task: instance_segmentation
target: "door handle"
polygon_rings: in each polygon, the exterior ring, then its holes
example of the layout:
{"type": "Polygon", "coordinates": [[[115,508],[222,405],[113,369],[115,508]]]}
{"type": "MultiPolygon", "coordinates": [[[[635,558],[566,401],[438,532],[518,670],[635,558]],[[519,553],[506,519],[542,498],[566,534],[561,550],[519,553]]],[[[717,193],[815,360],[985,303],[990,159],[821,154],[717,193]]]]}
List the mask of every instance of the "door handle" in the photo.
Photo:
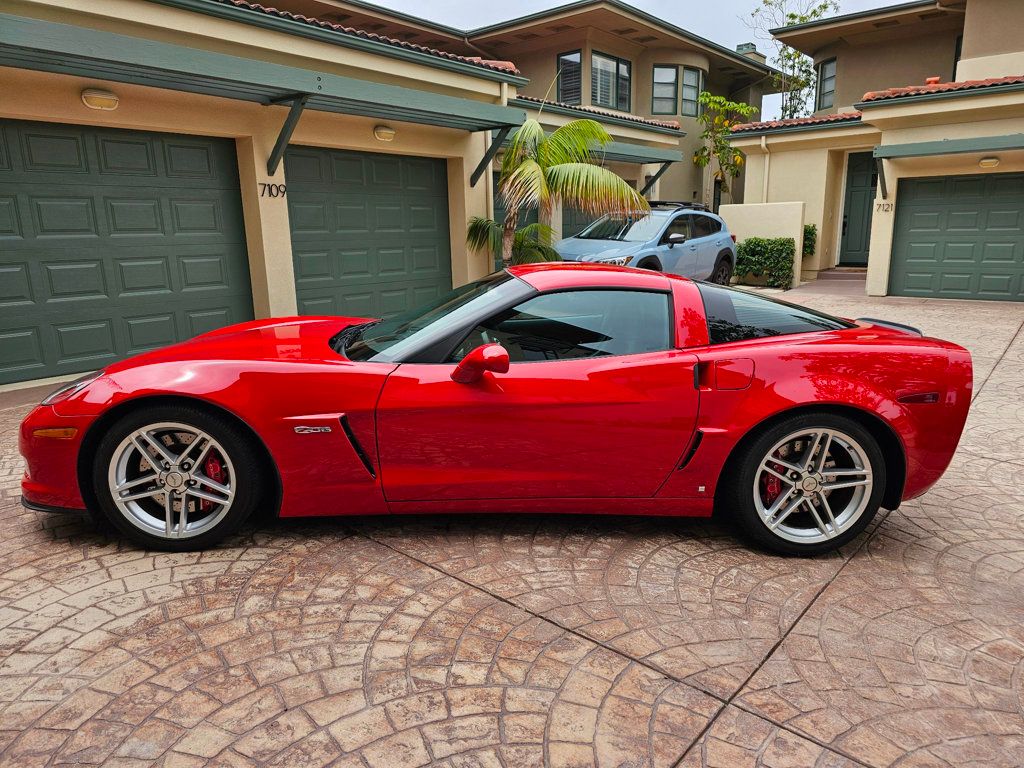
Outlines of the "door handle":
{"type": "Polygon", "coordinates": [[[848,215],[844,215],[843,219],[842,232],[842,236],[845,236],[847,232],[849,217],[848,215]]]}

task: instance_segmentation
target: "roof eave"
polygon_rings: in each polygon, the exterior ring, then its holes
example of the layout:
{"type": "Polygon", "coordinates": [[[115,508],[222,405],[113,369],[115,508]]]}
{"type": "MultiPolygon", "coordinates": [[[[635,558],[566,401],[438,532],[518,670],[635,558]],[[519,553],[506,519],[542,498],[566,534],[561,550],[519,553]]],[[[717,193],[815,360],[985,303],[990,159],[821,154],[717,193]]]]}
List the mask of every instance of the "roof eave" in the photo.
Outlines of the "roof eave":
{"type": "Polygon", "coordinates": [[[937,7],[935,0],[915,0],[909,2],[851,13],[797,24],[770,29],[768,31],[774,38],[791,33],[853,22],[880,16],[885,16],[926,7],[937,7]]]}
{"type": "Polygon", "coordinates": [[[508,104],[512,106],[532,111],[539,111],[544,110],[554,114],[585,119],[591,119],[609,124],[683,138],[687,133],[681,128],[673,128],[669,126],[656,125],[601,112],[575,108],[571,105],[566,105],[550,102],[540,102],[526,99],[510,98],[508,104]]]}
{"type": "Polygon", "coordinates": [[[530,80],[512,72],[485,67],[383,42],[351,35],[293,20],[256,12],[241,7],[203,0],[149,0],[156,3],[180,9],[307,38],[423,65],[499,82],[507,82],[517,86],[526,85],[530,80]]]}
{"type": "Polygon", "coordinates": [[[753,130],[738,131],[730,134],[731,139],[735,140],[744,138],[823,130],[833,130],[841,128],[860,127],[864,125],[863,120],[851,120],[810,124],[811,125],[786,126],[753,130]]]}
{"type": "Polygon", "coordinates": [[[983,95],[997,95],[1005,93],[1024,91],[1024,82],[1004,85],[990,86],[943,91],[932,93],[916,94],[875,99],[858,103],[853,106],[858,110],[890,106],[897,106],[910,103],[958,98],[983,95]]]}

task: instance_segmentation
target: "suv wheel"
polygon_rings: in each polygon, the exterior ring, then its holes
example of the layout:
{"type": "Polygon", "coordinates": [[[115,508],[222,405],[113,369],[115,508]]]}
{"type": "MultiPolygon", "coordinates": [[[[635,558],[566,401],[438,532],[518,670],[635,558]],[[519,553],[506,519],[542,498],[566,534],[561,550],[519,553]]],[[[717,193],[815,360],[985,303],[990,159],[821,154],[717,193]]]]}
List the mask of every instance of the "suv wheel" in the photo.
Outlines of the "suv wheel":
{"type": "Polygon", "coordinates": [[[721,257],[718,262],[710,278],[710,282],[720,285],[728,286],[731,280],[733,269],[731,262],[727,257],[721,257]]]}

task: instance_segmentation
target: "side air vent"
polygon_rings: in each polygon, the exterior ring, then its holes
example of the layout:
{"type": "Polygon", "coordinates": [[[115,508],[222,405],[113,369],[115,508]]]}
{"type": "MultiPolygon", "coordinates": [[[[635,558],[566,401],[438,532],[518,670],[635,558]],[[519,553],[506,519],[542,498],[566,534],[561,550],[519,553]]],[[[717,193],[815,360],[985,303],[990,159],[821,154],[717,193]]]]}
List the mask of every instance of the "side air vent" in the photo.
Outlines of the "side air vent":
{"type": "Polygon", "coordinates": [[[703,438],[703,432],[700,430],[696,430],[692,440],[690,446],[679,465],[678,469],[684,469],[690,462],[693,458],[701,443],[703,438]]]}
{"type": "Polygon", "coordinates": [[[357,438],[350,425],[347,415],[342,415],[339,420],[342,428],[354,451],[366,470],[372,478],[376,479],[376,473],[370,460],[357,438]]]}

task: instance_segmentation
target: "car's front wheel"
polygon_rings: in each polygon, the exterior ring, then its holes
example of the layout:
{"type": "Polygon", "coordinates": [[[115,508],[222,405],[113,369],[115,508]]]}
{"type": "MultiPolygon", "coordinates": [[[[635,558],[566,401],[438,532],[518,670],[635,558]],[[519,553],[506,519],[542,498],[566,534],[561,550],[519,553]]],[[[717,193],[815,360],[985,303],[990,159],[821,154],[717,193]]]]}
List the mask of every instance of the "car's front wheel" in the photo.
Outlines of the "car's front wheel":
{"type": "Polygon", "coordinates": [[[175,551],[201,549],[213,545],[237,529],[256,507],[262,488],[259,457],[249,436],[227,418],[192,407],[159,406],[128,413],[109,428],[99,443],[94,460],[93,489],[100,508],[113,526],[143,547],[175,551]]]}
{"type": "Polygon", "coordinates": [[[868,430],[854,420],[834,414],[798,414],[764,430],[743,448],[731,465],[738,475],[720,479],[722,511],[732,514],[744,533],[756,542],[772,550],[786,554],[816,554],[836,549],[854,538],[864,530],[878,511],[885,488],[886,470],[882,453],[876,440],[868,430]]]}

